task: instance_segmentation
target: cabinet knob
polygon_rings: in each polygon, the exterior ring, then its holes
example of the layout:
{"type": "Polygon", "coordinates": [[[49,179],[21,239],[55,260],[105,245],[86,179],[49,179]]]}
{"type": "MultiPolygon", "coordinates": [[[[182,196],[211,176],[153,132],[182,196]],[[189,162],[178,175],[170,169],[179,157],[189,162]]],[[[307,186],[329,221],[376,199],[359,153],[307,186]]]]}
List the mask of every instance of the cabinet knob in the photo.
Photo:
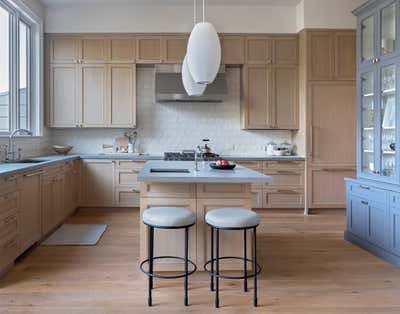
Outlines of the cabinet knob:
{"type": "Polygon", "coordinates": [[[365,205],[368,205],[368,201],[362,200],[361,203],[365,205]]]}

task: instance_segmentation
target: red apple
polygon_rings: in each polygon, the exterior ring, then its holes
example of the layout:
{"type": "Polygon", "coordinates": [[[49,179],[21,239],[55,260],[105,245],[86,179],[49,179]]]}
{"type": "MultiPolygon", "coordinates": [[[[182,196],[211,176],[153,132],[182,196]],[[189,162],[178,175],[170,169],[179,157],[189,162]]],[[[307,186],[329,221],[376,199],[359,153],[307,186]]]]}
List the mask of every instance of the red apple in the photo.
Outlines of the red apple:
{"type": "Polygon", "coordinates": [[[217,160],[216,163],[217,166],[222,166],[222,160],[217,160]]]}
{"type": "Polygon", "coordinates": [[[224,166],[229,166],[229,162],[225,160],[221,160],[221,165],[224,166]]]}

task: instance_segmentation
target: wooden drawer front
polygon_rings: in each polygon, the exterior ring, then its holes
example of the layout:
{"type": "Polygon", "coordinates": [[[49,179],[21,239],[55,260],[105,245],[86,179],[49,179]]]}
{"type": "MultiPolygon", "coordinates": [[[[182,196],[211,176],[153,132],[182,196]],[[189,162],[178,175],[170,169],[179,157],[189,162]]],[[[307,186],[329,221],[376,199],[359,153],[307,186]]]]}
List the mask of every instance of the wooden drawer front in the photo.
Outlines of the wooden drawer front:
{"type": "Polygon", "coordinates": [[[18,237],[17,233],[8,233],[7,236],[0,238],[0,265],[6,265],[12,262],[17,257],[18,253],[18,237]]]}
{"type": "Polygon", "coordinates": [[[372,187],[368,185],[360,184],[356,183],[352,183],[349,187],[351,193],[360,197],[363,198],[370,200],[374,200],[376,202],[385,203],[387,200],[387,191],[372,187]]]}
{"type": "Polygon", "coordinates": [[[116,172],[116,185],[125,186],[133,186],[139,188],[139,184],[137,181],[137,176],[139,172],[139,170],[133,169],[132,170],[126,169],[118,169],[116,172]]]}
{"type": "Polygon", "coordinates": [[[120,161],[116,161],[117,168],[122,169],[128,169],[137,170],[141,170],[145,162],[143,161],[124,160],[118,160],[120,161]]]}
{"type": "Polygon", "coordinates": [[[9,234],[10,232],[14,233],[17,232],[18,228],[18,213],[16,209],[12,209],[0,216],[0,235],[5,234],[9,234]]]}
{"type": "Polygon", "coordinates": [[[264,192],[263,203],[263,208],[304,208],[304,191],[301,189],[273,190],[275,189],[270,190],[266,189],[264,192]]]}
{"type": "Polygon", "coordinates": [[[4,194],[0,196],[0,215],[2,215],[10,211],[11,210],[17,210],[18,208],[18,194],[17,192],[13,192],[13,193],[4,194]]]}
{"type": "Polygon", "coordinates": [[[262,169],[262,161],[242,161],[238,160],[240,161],[235,161],[235,163],[239,165],[253,170],[258,171],[262,169]]]}
{"type": "Polygon", "coordinates": [[[266,186],[271,187],[271,186],[276,187],[297,186],[301,187],[304,186],[304,171],[300,170],[293,169],[291,170],[263,170],[266,175],[272,176],[272,183],[270,184],[266,184],[266,186]]]}
{"type": "Polygon", "coordinates": [[[195,184],[177,183],[167,183],[169,184],[161,183],[141,183],[140,189],[141,197],[167,198],[195,198],[195,184]]]}
{"type": "Polygon", "coordinates": [[[131,207],[139,207],[140,205],[140,190],[137,188],[131,187],[133,188],[117,188],[116,191],[115,195],[116,199],[116,205],[118,206],[131,207]]]}
{"type": "Polygon", "coordinates": [[[0,194],[8,193],[16,190],[17,188],[17,179],[20,178],[16,175],[12,175],[12,176],[5,177],[0,179],[0,194]]]}
{"type": "Polygon", "coordinates": [[[197,184],[197,198],[251,198],[250,191],[250,184],[197,184]]]}
{"type": "Polygon", "coordinates": [[[280,161],[264,161],[263,163],[263,167],[265,170],[270,169],[286,169],[290,168],[290,169],[294,168],[299,169],[304,169],[305,165],[305,162],[303,161],[289,161],[281,160],[283,161],[278,160],[280,161]]]}

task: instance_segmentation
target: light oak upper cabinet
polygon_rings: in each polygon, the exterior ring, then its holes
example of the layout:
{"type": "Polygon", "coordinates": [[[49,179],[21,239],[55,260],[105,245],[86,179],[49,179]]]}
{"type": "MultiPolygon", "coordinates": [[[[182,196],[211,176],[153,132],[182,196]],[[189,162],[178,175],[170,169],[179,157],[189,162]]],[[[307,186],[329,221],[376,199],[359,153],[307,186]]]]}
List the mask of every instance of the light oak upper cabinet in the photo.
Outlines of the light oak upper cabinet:
{"type": "Polygon", "coordinates": [[[308,52],[308,80],[355,80],[356,50],[356,37],[354,31],[310,31],[308,34],[308,42],[307,46],[308,52]]]}
{"type": "Polygon", "coordinates": [[[81,92],[80,97],[80,106],[81,110],[80,117],[80,127],[99,127],[106,126],[107,122],[106,117],[106,88],[107,90],[106,81],[107,81],[106,74],[106,66],[102,64],[84,64],[79,66],[81,92]]]}
{"type": "Polygon", "coordinates": [[[106,38],[93,37],[95,38],[88,37],[90,38],[83,38],[81,42],[81,61],[87,63],[100,63],[105,62],[108,58],[109,46],[109,42],[106,38]]]}
{"type": "Polygon", "coordinates": [[[113,206],[114,202],[114,172],[115,162],[111,160],[88,159],[82,161],[81,190],[81,202],[83,206],[113,206]]]}
{"type": "Polygon", "coordinates": [[[79,39],[72,37],[57,37],[47,40],[47,52],[51,63],[76,63],[80,57],[80,45],[81,43],[79,39]]]}
{"type": "Polygon", "coordinates": [[[136,42],[135,38],[129,38],[131,37],[125,38],[114,37],[110,39],[110,62],[115,63],[134,63],[136,56],[136,42]]]}
{"type": "Polygon", "coordinates": [[[246,39],[246,45],[245,49],[246,61],[247,64],[272,64],[272,43],[271,39],[270,39],[265,36],[248,36],[246,39]]]}
{"type": "Polygon", "coordinates": [[[283,36],[281,37],[273,37],[273,56],[274,64],[283,65],[297,65],[299,56],[298,55],[299,48],[298,47],[298,36],[283,36]]]}
{"type": "Polygon", "coordinates": [[[220,38],[222,54],[222,64],[228,64],[237,65],[244,64],[245,60],[245,40],[243,36],[229,35],[222,35],[220,38]]]}
{"type": "Polygon", "coordinates": [[[49,65],[49,77],[48,81],[49,89],[49,94],[47,112],[47,125],[50,127],[76,127],[79,117],[79,107],[78,103],[79,99],[78,90],[78,78],[79,74],[77,66],[74,64],[63,64],[59,63],[49,65]]]}
{"type": "Polygon", "coordinates": [[[41,177],[42,171],[37,171],[23,175],[23,176],[19,185],[20,193],[20,203],[18,221],[18,225],[20,240],[20,248],[23,252],[41,238],[41,177]]]}
{"type": "Polygon", "coordinates": [[[162,41],[161,36],[136,36],[136,63],[162,63],[162,41]]]}
{"type": "Polygon", "coordinates": [[[187,36],[163,36],[162,41],[162,52],[163,50],[162,61],[164,63],[183,63],[184,58],[186,54],[188,38],[187,36]]]}
{"type": "Polygon", "coordinates": [[[263,129],[270,128],[272,119],[271,115],[272,101],[272,86],[273,70],[263,65],[246,65],[243,70],[243,81],[244,85],[243,91],[242,114],[242,127],[249,129],[263,129]]]}
{"type": "Polygon", "coordinates": [[[109,64],[107,76],[108,81],[107,84],[109,93],[107,109],[108,107],[108,122],[110,127],[119,127],[134,128],[136,124],[136,64],[109,64]]]}

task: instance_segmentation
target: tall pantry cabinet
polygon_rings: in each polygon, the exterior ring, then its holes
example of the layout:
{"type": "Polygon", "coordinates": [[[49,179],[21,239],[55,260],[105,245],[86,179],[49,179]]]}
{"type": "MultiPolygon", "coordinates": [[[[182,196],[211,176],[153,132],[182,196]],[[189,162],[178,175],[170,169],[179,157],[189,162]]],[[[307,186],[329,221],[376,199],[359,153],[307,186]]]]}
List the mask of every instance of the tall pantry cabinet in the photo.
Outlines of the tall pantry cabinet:
{"type": "Polygon", "coordinates": [[[399,130],[397,126],[400,122],[399,105],[400,45],[399,29],[400,21],[400,0],[381,1],[369,1],[354,11],[358,19],[357,38],[357,172],[357,179],[346,179],[347,189],[347,225],[345,235],[346,239],[395,264],[400,266],[400,172],[398,147],[399,137],[399,130]]]}
{"type": "Polygon", "coordinates": [[[344,178],[355,176],[356,154],[355,148],[356,138],[356,89],[355,85],[356,63],[356,35],[354,30],[303,30],[300,34],[300,64],[299,68],[300,78],[300,127],[298,132],[294,135],[294,139],[299,147],[305,147],[303,152],[306,156],[306,179],[307,201],[306,208],[345,208],[345,187],[344,178]]]}

